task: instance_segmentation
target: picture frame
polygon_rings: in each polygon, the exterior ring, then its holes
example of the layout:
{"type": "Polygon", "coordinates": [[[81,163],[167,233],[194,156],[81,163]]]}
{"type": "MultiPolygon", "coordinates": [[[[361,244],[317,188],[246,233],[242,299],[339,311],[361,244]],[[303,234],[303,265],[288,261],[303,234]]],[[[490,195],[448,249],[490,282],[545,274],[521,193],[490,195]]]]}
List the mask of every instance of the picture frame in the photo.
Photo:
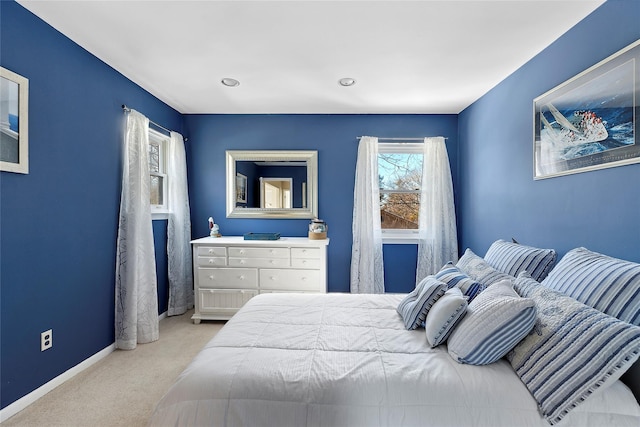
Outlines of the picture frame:
{"type": "Polygon", "coordinates": [[[640,97],[640,39],[572,78],[534,99],[534,150],[533,162],[534,180],[542,179],[636,163],[640,163],[640,142],[638,138],[640,113],[639,101],[640,97]]]}
{"type": "Polygon", "coordinates": [[[29,83],[28,79],[3,67],[0,67],[0,171],[28,174],[29,170],[28,163],[28,105],[29,83]]]}
{"type": "Polygon", "coordinates": [[[247,178],[244,174],[236,173],[236,203],[247,203],[247,178]]]}

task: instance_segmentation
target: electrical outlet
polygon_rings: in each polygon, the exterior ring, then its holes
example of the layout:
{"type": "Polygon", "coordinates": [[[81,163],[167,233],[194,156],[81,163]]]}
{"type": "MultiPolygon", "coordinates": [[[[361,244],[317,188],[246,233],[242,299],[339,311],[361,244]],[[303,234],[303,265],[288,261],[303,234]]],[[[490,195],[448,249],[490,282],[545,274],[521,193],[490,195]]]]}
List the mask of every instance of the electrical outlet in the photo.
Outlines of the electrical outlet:
{"type": "Polygon", "coordinates": [[[41,351],[44,351],[52,347],[53,344],[52,339],[52,329],[46,331],[41,333],[41,351]]]}

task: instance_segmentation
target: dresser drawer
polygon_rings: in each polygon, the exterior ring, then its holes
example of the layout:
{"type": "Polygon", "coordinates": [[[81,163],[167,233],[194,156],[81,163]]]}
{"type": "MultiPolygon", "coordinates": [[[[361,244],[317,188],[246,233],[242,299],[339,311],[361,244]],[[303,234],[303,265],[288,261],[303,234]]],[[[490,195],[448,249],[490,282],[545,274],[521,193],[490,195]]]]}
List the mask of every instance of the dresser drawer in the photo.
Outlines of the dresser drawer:
{"type": "Polygon", "coordinates": [[[198,276],[198,288],[238,289],[257,289],[257,283],[258,275],[256,269],[244,268],[198,268],[197,272],[198,276]]]}
{"type": "Polygon", "coordinates": [[[308,291],[321,292],[320,281],[320,272],[316,270],[286,269],[281,270],[271,269],[260,269],[260,290],[271,290],[296,291],[308,291]]]}
{"type": "Polygon", "coordinates": [[[242,258],[290,258],[290,252],[289,248],[272,248],[266,247],[262,248],[250,247],[229,247],[228,250],[229,257],[242,258]]]}
{"type": "Polygon", "coordinates": [[[310,258],[311,259],[299,258],[292,258],[291,262],[291,266],[295,268],[309,268],[318,269],[320,266],[320,259],[316,259],[310,258]]]}
{"type": "Polygon", "coordinates": [[[227,264],[227,258],[225,257],[198,257],[197,259],[197,263],[198,267],[215,267],[226,266],[227,264]]]}
{"type": "Polygon", "coordinates": [[[223,257],[225,257],[227,253],[226,252],[226,247],[198,247],[197,251],[197,255],[200,256],[223,257]]]}
{"type": "Polygon", "coordinates": [[[274,268],[285,267],[289,267],[289,258],[241,258],[229,257],[229,266],[240,267],[269,267],[274,268]]]}
{"type": "Polygon", "coordinates": [[[314,259],[320,259],[321,252],[319,248],[291,248],[291,258],[314,259]]]}
{"type": "Polygon", "coordinates": [[[200,289],[198,295],[199,311],[205,313],[233,314],[240,308],[250,299],[258,294],[257,290],[228,290],[200,289]]]}

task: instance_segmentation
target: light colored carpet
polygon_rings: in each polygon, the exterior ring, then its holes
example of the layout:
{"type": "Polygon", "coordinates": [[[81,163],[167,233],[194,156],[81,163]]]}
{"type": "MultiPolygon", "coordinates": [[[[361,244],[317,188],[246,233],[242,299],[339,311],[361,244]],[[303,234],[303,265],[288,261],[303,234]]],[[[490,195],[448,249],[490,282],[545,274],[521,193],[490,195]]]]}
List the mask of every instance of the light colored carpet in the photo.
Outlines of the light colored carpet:
{"type": "Polygon", "coordinates": [[[160,339],[154,343],[142,344],[132,351],[117,350],[61,385],[22,411],[2,423],[2,427],[15,426],[51,426],[80,427],[146,426],[155,406],[178,376],[201,349],[223,326],[224,322],[203,322],[195,326],[190,319],[193,309],[184,315],[165,318],[160,321],[160,339]]]}

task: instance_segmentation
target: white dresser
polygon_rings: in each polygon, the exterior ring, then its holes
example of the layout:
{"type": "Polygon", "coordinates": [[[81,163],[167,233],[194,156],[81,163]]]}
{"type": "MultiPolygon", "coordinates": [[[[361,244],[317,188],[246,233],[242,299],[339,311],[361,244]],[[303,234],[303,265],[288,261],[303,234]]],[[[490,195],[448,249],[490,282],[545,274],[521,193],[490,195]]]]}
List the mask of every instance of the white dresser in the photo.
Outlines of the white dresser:
{"type": "Polygon", "coordinates": [[[277,240],[244,240],[242,236],[216,238],[206,237],[191,241],[193,249],[195,312],[192,318],[197,325],[202,320],[228,320],[251,298],[259,293],[276,292],[304,292],[327,293],[327,247],[329,240],[312,240],[301,237],[284,237],[277,240]]]}

